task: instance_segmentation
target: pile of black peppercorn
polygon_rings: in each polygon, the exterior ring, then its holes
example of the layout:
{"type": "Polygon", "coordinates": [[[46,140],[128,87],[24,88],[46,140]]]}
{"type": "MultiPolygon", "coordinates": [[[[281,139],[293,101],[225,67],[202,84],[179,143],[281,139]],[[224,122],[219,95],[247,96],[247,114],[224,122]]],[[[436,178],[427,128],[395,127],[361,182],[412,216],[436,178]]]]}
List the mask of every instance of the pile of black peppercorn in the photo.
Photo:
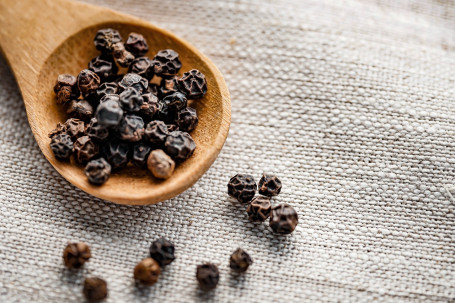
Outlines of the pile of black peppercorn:
{"type": "Polygon", "coordinates": [[[69,160],[72,154],[77,162],[85,166],[85,173],[92,184],[99,185],[104,184],[109,178],[111,170],[121,169],[131,163],[141,168],[149,169],[156,178],[165,179],[170,177],[177,163],[185,160],[193,154],[196,145],[189,133],[198,125],[196,109],[187,106],[189,100],[202,98],[207,91],[207,83],[204,75],[196,69],[191,70],[178,77],[182,65],[178,55],[173,49],[160,50],[152,59],[145,56],[149,49],[147,42],[141,34],[130,33],[124,44],[118,30],[108,28],[99,30],[94,39],[95,48],[102,53],[90,61],[87,69],[82,70],[77,77],[67,74],[59,75],[54,87],[57,103],[65,105],[69,119],[50,133],[50,146],[56,158],[63,161],[69,160]],[[123,69],[127,74],[119,74],[123,69]]]}
{"type": "Polygon", "coordinates": [[[253,176],[246,174],[238,174],[231,178],[228,184],[228,194],[242,203],[249,203],[246,210],[249,220],[253,222],[263,222],[269,217],[269,224],[274,233],[289,234],[293,232],[298,223],[298,217],[297,213],[293,207],[285,203],[272,207],[271,202],[271,197],[278,195],[281,191],[282,185],[280,180],[274,175],[264,173],[259,182],[259,189],[256,183],[253,176]],[[260,196],[255,196],[258,189],[260,196]]]}

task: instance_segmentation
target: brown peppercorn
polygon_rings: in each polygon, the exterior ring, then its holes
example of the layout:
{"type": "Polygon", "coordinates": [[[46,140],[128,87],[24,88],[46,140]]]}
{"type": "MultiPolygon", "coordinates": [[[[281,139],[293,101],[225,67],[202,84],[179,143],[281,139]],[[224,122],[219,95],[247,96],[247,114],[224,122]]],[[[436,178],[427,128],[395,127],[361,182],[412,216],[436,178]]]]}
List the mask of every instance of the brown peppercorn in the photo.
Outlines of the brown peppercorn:
{"type": "Polygon", "coordinates": [[[270,198],[259,196],[254,198],[248,206],[247,209],[248,219],[254,222],[263,222],[269,217],[271,210],[271,205],[270,198]]]}
{"type": "Polygon", "coordinates": [[[92,105],[87,101],[85,100],[72,100],[69,105],[67,111],[67,113],[70,117],[79,119],[84,121],[88,121],[93,116],[94,112],[92,105]]]}
{"type": "Polygon", "coordinates": [[[63,87],[68,86],[72,89],[76,89],[77,87],[77,79],[73,75],[67,74],[62,74],[60,75],[59,75],[54,86],[54,92],[56,93],[63,87]]]}
{"type": "Polygon", "coordinates": [[[98,88],[96,92],[96,94],[98,98],[99,99],[103,98],[105,95],[112,94],[117,94],[118,90],[118,84],[114,82],[103,82],[98,88]]]}
{"type": "Polygon", "coordinates": [[[135,73],[128,73],[119,81],[118,86],[119,84],[119,89],[124,90],[130,87],[134,88],[141,94],[147,90],[148,84],[148,80],[135,73]]]}
{"type": "Polygon", "coordinates": [[[206,94],[207,90],[207,84],[205,76],[199,71],[194,69],[188,72],[184,73],[182,77],[178,81],[180,91],[187,95],[187,99],[193,99],[202,98],[206,94]]]}
{"type": "Polygon", "coordinates": [[[97,50],[101,51],[103,54],[107,55],[112,53],[114,44],[115,44],[122,41],[122,38],[120,34],[117,30],[109,28],[105,29],[102,29],[97,32],[94,39],[94,43],[97,50]]]}
{"type": "Polygon", "coordinates": [[[131,64],[128,69],[129,73],[135,73],[147,79],[147,80],[151,80],[153,78],[154,72],[154,63],[150,58],[146,57],[139,57],[134,60],[131,64]]]}
{"type": "Polygon", "coordinates": [[[87,135],[93,140],[98,142],[103,141],[108,138],[109,134],[109,129],[99,124],[97,119],[96,118],[92,118],[89,123],[86,130],[87,135]]]}
{"type": "Polygon", "coordinates": [[[85,262],[91,258],[91,252],[89,247],[86,243],[82,242],[78,242],[76,243],[69,243],[64,250],[63,255],[63,259],[65,266],[71,269],[78,269],[83,266],[85,262]]]}
{"type": "Polygon", "coordinates": [[[85,126],[84,122],[78,119],[72,118],[70,118],[63,124],[64,130],[68,135],[70,135],[73,141],[82,136],[85,134],[85,126]]]}
{"type": "Polygon", "coordinates": [[[258,184],[258,189],[260,194],[266,196],[275,196],[279,194],[281,190],[282,186],[282,184],[280,180],[279,180],[277,176],[270,174],[266,174],[264,173],[258,184]]]}
{"type": "Polygon", "coordinates": [[[144,139],[154,145],[159,146],[164,146],[164,144],[169,134],[168,128],[164,122],[158,120],[154,120],[147,124],[144,133],[144,139]]]}
{"type": "Polygon", "coordinates": [[[88,65],[88,69],[94,72],[99,76],[101,80],[103,80],[114,77],[117,73],[118,72],[118,68],[114,61],[113,57],[111,56],[102,55],[94,58],[90,61],[88,65]]]}
{"type": "Polygon", "coordinates": [[[174,131],[167,136],[165,144],[164,143],[166,153],[172,157],[176,161],[183,161],[189,158],[193,153],[196,147],[196,145],[193,139],[188,133],[179,131],[174,131]]]}
{"type": "Polygon", "coordinates": [[[190,107],[186,107],[178,112],[177,115],[176,121],[175,121],[181,131],[189,132],[191,131],[197,126],[198,122],[198,117],[195,109],[190,107]]]}
{"type": "Polygon", "coordinates": [[[77,78],[69,74],[62,74],[57,77],[56,83],[54,87],[54,91],[57,96],[57,103],[61,104],[69,102],[71,99],[75,99],[79,97],[79,91],[77,85],[77,78]]]}
{"type": "Polygon", "coordinates": [[[279,233],[285,234],[289,234],[293,232],[296,227],[298,223],[298,215],[294,208],[288,204],[284,203],[284,204],[279,205],[272,208],[270,218],[270,226],[274,232],[279,233]]]}
{"type": "Polygon", "coordinates": [[[88,162],[86,166],[84,171],[90,183],[91,183],[95,185],[101,185],[105,183],[109,178],[111,173],[111,166],[104,158],[100,158],[98,159],[92,160],[88,162]]]}
{"type": "Polygon", "coordinates": [[[98,155],[99,151],[99,146],[94,143],[90,138],[89,136],[83,136],[79,138],[74,142],[74,151],[76,158],[78,162],[83,164],[87,162],[97,155],[98,155]]]}
{"type": "Polygon", "coordinates": [[[134,279],[146,285],[151,285],[155,284],[158,280],[161,270],[159,264],[152,258],[146,258],[141,261],[135,266],[134,271],[134,279]]]}
{"type": "Polygon", "coordinates": [[[161,149],[157,149],[152,151],[149,155],[147,161],[147,166],[148,168],[156,178],[165,179],[169,178],[172,174],[174,170],[175,166],[175,162],[161,149]]]}
{"type": "Polygon", "coordinates": [[[108,294],[107,288],[107,284],[103,279],[95,277],[90,277],[85,279],[83,289],[83,294],[87,301],[92,302],[98,301],[102,300],[106,298],[108,294]]]}
{"type": "Polygon", "coordinates": [[[179,59],[178,53],[170,49],[169,49],[159,51],[153,59],[155,63],[154,69],[154,73],[158,76],[165,78],[170,78],[178,73],[182,65],[179,59]]]}
{"type": "Polygon", "coordinates": [[[163,98],[178,91],[178,78],[179,77],[175,76],[170,79],[167,79],[163,78],[160,84],[159,90],[159,94],[161,98],[163,98]]]}
{"type": "Polygon", "coordinates": [[[62,104],[66,103],[70,101],[72,97],[72,91],[70,87],[68,86],[63,86],[57,93],[57,102],[58,104],[62,104]]]}
{"type": "Polygon", "coordinates": [[[245,203],[251,201],[256,193],[257,187],[256,183],[253,176],[246,174],[238,174],[231,178],[228,184],[228,194],[236,199],[240,202],[245,203]]]}
{"type": "Polygon", "coordinates": [[[131,32],[133,33],[130,33],[127,40],[124,45],[125,45],[126,50],[127,50],[132,53],[135,57],[139,57],[145,55],[148,51],[149,48],[147,43],[143,35],[137,33],[131,32]]]}
{"type": "Polygon", "coordinates": [[[238,249],[234,251],[230,257],[230,267],[232,270],[236,272],[241,273],[245,272],[248,268],[253,262],[251,258],[247,252],[240,248],[238,248],[238,249]]]}
{"type": "Polygon", "coordinates": [[[135,58],[133,54],[126,50],[123,43],[121,42],[117,42],[112,46],[113,52],[113,56],[116,62],[122,67],[127,67],[132,63],[135,58]]]}
{"type": "Polygon", "coordinates": [[[62,133],[66,132],[65,131],[65,129],[64,125],[59,122],[57,123],[57,127],[51,131],[48,135],[49,138],[51,138],[56,135],[62,133]]]}
{"type": "Polygon", "coordinates": [[[144,120],[146,122],[150,121],[153,117],[157,111],[158,107],[158,98],[154,95],[149,92],[142,95],[143,102],[140,108],[138,113],[144,120]]]}
{"type": "Polygon", "coordinates": [[[217,285],[219,281],[219,272],[217,266],[211,263],[204,263],[206,264],[199,265],[197,266],[196,277],[198,281],[200,288],[206,291],[214,289],[217,285]]]}
{"type": "Polygon", "coordinates": [[[149,249],[151,258],[158,262],[159,265],[163,267],[164,266],[168,265],[174,261],[175,259],[175,248],[173,243],[164,238],[160,238],[160,239],[155,240],[151,245],[149,249]]]}
{"type": "Polygon", "coordinates": [[[95,93],[98,88],[100,84],[100,79],[98,75],[92,71],[88,69],[83,69],[79,74],[77,79],[78,83],[78,87],[83,96],[86,97],[90,95],[95,93]]]}

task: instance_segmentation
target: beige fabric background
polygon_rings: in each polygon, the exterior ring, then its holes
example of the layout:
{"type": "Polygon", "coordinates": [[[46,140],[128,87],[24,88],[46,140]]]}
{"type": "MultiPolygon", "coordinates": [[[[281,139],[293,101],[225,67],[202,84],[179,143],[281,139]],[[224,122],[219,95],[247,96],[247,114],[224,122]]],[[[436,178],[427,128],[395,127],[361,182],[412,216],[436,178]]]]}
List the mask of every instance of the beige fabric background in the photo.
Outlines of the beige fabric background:
{"type": "Polygon", "coordinates": [[[70,185],[58,175],[41,154],[29,129],[20,94],[4,59],[0,59],[0,280],[0,302],[81,302],[81,279],[85,275],[98,275],[108,280],[111,302],[455,302],[455,203],[445,190],[455,186],[455,8],[454,1],[358,0],[272,0],[232,1],[194,0],[188,1],[86,0],[141,17],[172,31],[196,45],[213,60],[224,74],[232,95],[232,126],[226,145],[214,165],[196,185],[178,197],[157,205],[145,207],[126,207],[94,199],[70,185]],[[251,172],[258,178],[263,171],[278,173],[284,183],[283,192],[274,201],[291,203],[300,213],[300,225],[290,237],[271,234],[266,224],[257,226],[248,222],[243,208],[227,197],[226,186],[229,177],[238,172],[251,172]],[[135,289],[132,279],[132,270],[136,262],[146,256],[149,244],[158,236],[165,236],[176,243],[178,259],[164,271],[158,284],[148,289],[135,289]],[[61,252],[67,240],[83,240],[92,245],[94,257],[79,275],[71,275],[62,267],[61,252]],[[205,261],[218,263],[222,278],[216,291],[206,294],[199,292],[194,279],[196,264],[205,261]],[[228,255],[239,246],[251,253],[255,263],[244,277],[236,278],[229,273],[228,255]]]}

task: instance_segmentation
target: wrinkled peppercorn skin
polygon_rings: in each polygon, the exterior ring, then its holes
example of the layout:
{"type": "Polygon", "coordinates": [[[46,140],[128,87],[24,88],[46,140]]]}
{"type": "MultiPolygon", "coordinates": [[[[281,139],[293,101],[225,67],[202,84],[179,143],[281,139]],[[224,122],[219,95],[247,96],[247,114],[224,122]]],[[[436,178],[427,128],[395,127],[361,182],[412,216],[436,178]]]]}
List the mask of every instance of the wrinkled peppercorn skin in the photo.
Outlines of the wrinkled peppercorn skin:
{"type": "Polygon", "coordinates": [[[271,210],[271,204],[270,199],[266,197],[259,196],[254,198],[253,199],[247,208],[247,212],[249,220],[253,222],[263,222],[269,217],[271,210]]]}
{"type": "Polygon", "coordinates": [[[74,76],[70,74],[60,74],[57,78],[56,82],[54,86],[54,92],[56,93],[63,87],[68,86],[72,89],[78,88],[77,87],[77,78],[74,76]]]}
{"type": "Polygon", "coordinates": [[[238,174],[231,178],[228,184],[228,194],[236,199],[240,202],[245,203],[251,201],[255,195],[257,188],[257,186],[253,176],[246,174],[238,174]]]}
{"type": "Polygon", "coordinates": [[[88,101],[84,100],[72,100],[69,105],[67,111],[67,113],[70,117],[79,119],[84,121],[88,121],[93,116],[94,112],[94,110],[92,106],[88,101]]]}
{"type": "Polygon", "coordinates": [[[282,185],[281,181],[279,180],[277,176],[270,174],[266,174],[264,173],[260,180],[258,185],[258,189],[260,194],[265,196],[269,196],[269,197],[278,195],[281,191],[282,185]]]}
{"type": "Polygon", "coordinates": [[[84,164],[91,160],[93,158],[98,155],[99,151],[99,146],[92,141],[89,136],[83,136],[79,138],[74,142],[74,151],[76,158],[76,159],[79,163],[84,164]]]}
{"type": "Polygon", "coordinates": [[[128,87],[119,95],[120,101],[120,103],[124,111],[131,112],[138,112],[143,104],[143,98],[141,94],[134,88],[132,87],[128,87]]]}
{"type": "Polygon", "coordinates": [[[105,183],[109,178],[111,173],[111,166],[104,158],[100,158],[98,159],[92,160],[88,162],[86,166],[84,171],[90,183],[91,183],[95,185],[101,185],[105,183]]]}
{"type": "Polygon", "coordinates": [[[73,93],[72,89],[68,86],[63,86],[57,93],[57,103],[60,104],[68,103],[72,98],[73,93]]]}
{"type": "Polygon", "coordinates": [[[114,60],[111,56],[107,56],[103,55],[102,56],[98,56],[94,58],[90,61],[87,68],[97,74],[100,78],[102,80],[106,80],[106,79],[114,77],[117,73],[118,72],[118,68],[114,61],[114,60]]]}
{"type": "Polygon", "coordinates": [[[140,168],[147,168],[147,160],[150,153],[152,149],[150,146],[145,143],[141,142],[141,143],[136,144],[133,149],[133,155],[131,161],[134,165],[140,168]]]}
{"type": "Polygon", "coordinates": [[[294,208],[288,204],[285,203],[280,205],[273,207],[271,212],[269,225],[275,233],[288,234],[292,233],[295,229],[298,223],[298,215],[294,208]]]}
{"type": "Polygon", "coordinates": [[[128,88],[129,87],[131,87],[135,89],[141,94],[147,90],[148,84],[148,80],[135,73],[127,73],[121,80],[118,84],[120,89],[124,90],[128,88]]]}
{"type": "Polygon", "coordinates": [[[164,102],[168,104],[169,110],[175,113],[187,107],[187,99],[185,95],[179,92],[175,92],[175,93],[169,95],[164,98],[163,101],[164,102]]]}
{"type": "Polygon", "coordinates": [[[81,92],[84,97],[86,97],[92,94],[96,94],[96,90],[97,90],[99,86],[101,81],[98,75],[92,71],[88,69],[83,69],[79,74],[77,78],[79,91],[81,92]]]}
{"type": "Polygon", "coordinates": [[[135,58],[133,54],[126,50],[123,43],[121,42],[117,42],[112,46],[113,51],[112,53],[116,63],[120,66],[125,68],[129,67],[135,58]]]}
{"type": "Polygon", "coordinates": [[[86,130],[86,134],[94,141],[99,142],[103,141],[107,139],[109,135],[109,129],[99,124],[97,119],[96,118],[92,118],[89,123],[86,130]]]}
{"type": "Polygon", "coordinates": [[[126,49],[136,57],[139,57],[145,55],[148,51],[149,48],[147,42],[143,36],[143,35],[137,33],[131,32],[133,33],[130,33],[125,44],[124,43],[126,49]]]}
{"type": "Polygon", "coordinates": [[[134,279],[142,283],[142,284],[151,286],[157,282],[161,271],[159,264],[152,258],[146,258],[139,262],[134,269],[134,279]]]}
{"type": "Polygon", "coordinates": [[[175,76],[170,79],[167,79],[163,78],[160,84],[159,89],[159,95],[162,99],[163,98],[178,91],[179,86],[178,85],[178,78],[179,77],[175,76]]]}
{"type": "Polygon", "coordinates": [[[190,107],[186,107],[178,112],[177,115],[176,121],[175,121],[181,131],[189,132],[195,129],[198,124],[198,117],[195,109],[190,107]]]}
{"type": "Polygon", "coordinates": [[[154,68],[154,73],[159,76],[165,78],[170,78],[178,73],[182,65],[180,61],[178,53],[170,49],[169,49],[159,51],[153,59],[155,63],[154,68]]]}
{"type": "Polygon", "coordinates": [[[64,133],[59,133],[52,136],[51,139],[50,147],[55,157],[59,160],[69,160],[69,159],[73,152],[73,143],[70,136],[68,134],[64,133]]]}
{"type": "Polygon", "coordinates": [[[107,288],[107,284],[103,279],[95,277],[89,277],[84,280],[83,291],[84,297],[90,302],[96,302],[102,300],[106,298],[108,294],[107,288]]]}
{"type": "Polygon", "coordinates": [[[102,52],[102,54],[107,55],[111,54],[113,51],[113,46],[117,43],[122,42],[122,38],[120,34],[117,30],[109,28],[105,29],[102,29],[97,32],[94,39],[94,42],[96,49],[102,52]]]}
{"type": "Polygon", "coordinates": [[[175,163],[164,151],[160,149],[156,149],[151,152],[148,157],[147,162],[147,167],[152,174],[157,178],[161,179],[165,179],[169,178],[172,174],[175,168],[175,163]]]}
{"type": "MultiPolygon", "coordinates": [[[[122,119],[124,113],[118,101],[111,99],[105,101],[101,101],[97,109],[96,114],[96,118],[99,124],[105,127],[114,127],[118,125],[122,119]]],[[[107,95],[101,99],[104,99],[109,96],[117,96],[115,95],[107,95]]]]}
{"type": "Polygon", "coordinates": [[[143,102],[140,108],[138,113],[144,120],[144,122],[148,122],[152,120],[158,109],[158,98],[154,95],[152,93],[148,92],[148,93],[142,95],[143,102]]]}
{"type": "Polygon", "coordinates": [[[247,252],[240,248],[239,248],[235,251],[234,251],[230,257],[230,261],[229,265],[232,270],[238,273],[242,273],[246,271],[253,262],[251,258],[247,252]]]}
{"type": "Polygon", "coordinates": [[[128,143],[122,142],[118,140],[112,140],[107,142],[107,144],[103,145],[103,154],[105,158],[111,165],[112,170],[119,169],[127,165],[130,159],[130,147],[128,143]]]}
{"type": "Polygon", "coordinates": [[[193,139],[188,133],[179,131],[174,131],[169,134],[166,139],[165,146],[165,150],[168,155],[176,161],[183,161],[189,158],[193,153],[196,147],[196,145],[193,139]]]}
{"type": "Polygon", "coordinates": [[[134,60],[129,67],[128,72],[137,74],[144,78],[148,80],[152,79],[154,75],[154,63],[150,58],[146,57],[139,57],[134,60]]]}
{"type": "Polygon", "coordinates": [[[57,96],[57,103],[60,104],[66,103],[73,99],[77,99],[80,94],[77,84],[77,78],[72,75],[68,74],[60,74],[57,78],[56,82],[54,86],[54,91],[57,96]]]}
{"type": "Polygon", "coordinates": [[[144,132],[144,123],[141,117],[134,115],[126,115],[123,119],[119,124],[117,128],[117,134],[120,139],[124,141],[131,142],[137,142],[141,140],[143,136],[144,132]]]}
{"type": "Polygon", "coordinates": [[[72,118],[70,118],[63,124],[64,130],[67,134],[71,136],[72,140],[74,141],[85,134],[85,123],[82,121],[78,119],[72,118]]]}
{"type": "Polygon", "coordinates": [[[99,99],[103,98],[106,95],[113,94],[117,94],[118,90],[118,84],[114,82],[103,82],[98,88],[96,92],[96,94],[98,98],[99,99]]]}
{"type": "Polygon", "coordinates": [[[149,250],[151,258],[158,262],[159,265],[163,267],[164,266],[168,265],[174,261],[175,259],[175,248],[173,243],[164,238],[160,238],[152,243],[149,250]]]}
{"type": "Polygon", "coordinates": [[[188,72],[184,73],[182,77],[178,80],[179,90],[186,95],[188,99],[197,99],[201,98],[206,94],[207,90],[207,84],[205,76],[199,71],[194,69],[188,72]]]}
{"type": "Polygon", "coordinates": [[[82,267],[91,257],[91,252],[89,247],[86,243],[82,242],[75,243],[69,243],[64,250],[63,255],[63,260],[66,267],[72,269],[78,269],[82,267]]]}
{"type": "Polygon", "coordinates": [[[158,120],[154,120],[147,124],[147,125],[144,132],[144,139],[154,145],[159,146],[164,146],[164,144],[169,134],[168,128],[164,122],[158,120]]]}
{"type": "Polygon", "coordinates": [[[217,285],[219,281],[219,273],[218,269],[216,265],[210,263],[206,263],[206,264],[199,265],[197,266],[196,277],[198,281],[199,285],[202,290],[208,291],[214,289],[217,285]]]}

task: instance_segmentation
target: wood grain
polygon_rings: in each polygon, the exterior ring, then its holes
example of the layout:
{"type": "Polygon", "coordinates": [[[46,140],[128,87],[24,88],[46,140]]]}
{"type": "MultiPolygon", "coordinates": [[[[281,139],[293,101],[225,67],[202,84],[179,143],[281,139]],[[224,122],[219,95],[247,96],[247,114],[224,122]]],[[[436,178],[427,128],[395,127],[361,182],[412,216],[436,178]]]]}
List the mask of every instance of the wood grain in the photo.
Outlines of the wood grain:
{"type": "Polygon", "coordinates": [[[229,129],[231,115],[230,99],[228,89],[220,72],[210,60],[189,43],[164,30],[137,18],[95,6],[64,0],[44,0],[37,3],[32,0],[1,0],[0,5],[0,48],[12,69],[21,91],[31,129],[45,157],[64,178],[84,191],[97,197],[118,203],[139,205],[155,203],[174,197],[195,183],[215,160],[226,139],[229,129]],[[62,107],[56,104],[52,88],[58,74],[65,73],[78,74],[97,53],[93,43],[93,37],[97,30],[106,27],[116,28],[124,38],[132,31],[143,34],[150,44],[149,57],[161,49],[172,48],[179,53],[183,64],[182,71],[196,68],[206,75],[209,91],[203,99],[193,102],[191,106],[197,109],[200,125],[191,133],[198,147],[192,157],[177,167],[172,177],[164,181],[159,181],[151,177],[149,173],[131,166],[114,174],[104,186],[93,186],[88,182],[81,166],[56,160],[49,146],[50,140],[47,135],[57,123],[67,120],[62,107]]]}

